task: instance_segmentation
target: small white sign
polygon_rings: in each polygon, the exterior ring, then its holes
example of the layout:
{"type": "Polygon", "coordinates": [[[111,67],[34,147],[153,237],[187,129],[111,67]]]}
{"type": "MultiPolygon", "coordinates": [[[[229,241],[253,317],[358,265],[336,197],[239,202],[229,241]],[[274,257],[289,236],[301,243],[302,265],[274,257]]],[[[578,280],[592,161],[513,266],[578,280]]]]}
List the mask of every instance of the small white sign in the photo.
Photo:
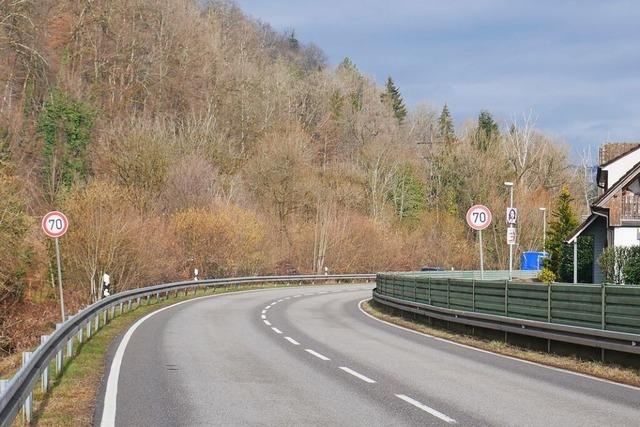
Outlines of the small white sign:
{"type": "Polygon", "coordinates": [[[60,237],[65,234],[68,228],[68,220],[66,216],[61,212],[57,211],[51,211],[44,216],[41,223],[42,228],[45,234],[50,237],[55,238],[60,237]]]}
{"type": "Polygon", "coordinates": [[[517,219],[518,213],[517,208],[514,208],[510,207],[512,208],[507,208],[506,213],[506,220],[507,224],[515,225],[517,221],[517,219]]]}
{"type": "Polygon", "coordinates": [[[508,227],[507,230],[507,244],[510,245],[515,245],[517,241],[517,232],[515,227],[508,227]]]}
{"type": "Polygon", "coordinates": [[[486,206],[482,205],[473,205],[467,212],[466,216],[466,220],[469,226],[475,230],[479,231],[487,228],[491,223],[492,219],[492,215],[490,211],[486,206]]]}
{"type": "Polygon", "coordinates": [[[107,285],[111,284],[110,283],[110,276],[106,273],[104,273],[103,276],[103,283],[107,285]]]}

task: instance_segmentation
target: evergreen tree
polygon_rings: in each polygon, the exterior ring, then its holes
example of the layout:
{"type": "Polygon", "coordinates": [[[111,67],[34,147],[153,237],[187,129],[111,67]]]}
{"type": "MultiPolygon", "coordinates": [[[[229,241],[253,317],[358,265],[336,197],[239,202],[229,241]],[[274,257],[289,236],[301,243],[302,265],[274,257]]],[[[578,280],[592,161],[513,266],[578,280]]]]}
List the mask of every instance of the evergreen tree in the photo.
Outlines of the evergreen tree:
{"type": "Polygon", "coordinates": [[[393,111],[395,117],[401,124],[407,114],[407,110],[404,104],[404,102],[398,88],[395,85],[390,75],[387,80],[386,87],[386,92],[381,95],[383,102],[388,103],[391,107],[393,111]]]}
{"type": "Polygon", "coordinates": [[[478,119],[478,124],[475,137],[475,144],[478,149],[486,152],[488,149],[499,136],[499,129],[498,125],[493,118],[490,112],[486,110],[481,110],[478,119]]]}
{"type": "Polygon", "coordinates": [[[549,253],[549,257],[546,262],[546,266],[560,277],[564,276],[565,271],[561,271],[561,267],[563,263],[563,258],[567,259],[565,254],[564,258],[562,253],[566,253],[564,247],[566,246],[564,242],[579,225],[578,219],[571,206],[573,199],[567,187],[564,186],[557,198],[549,226],[549,230],[547,234],[547,248],[549,253]]]}
{"type": "Polygon", "coordinates": [[[438,121],[440,138],[444,143],[448,144],[455,141],[455,136],[454,129],[453,120],[449,111],[447,104],[445,103],[438,121]]]}

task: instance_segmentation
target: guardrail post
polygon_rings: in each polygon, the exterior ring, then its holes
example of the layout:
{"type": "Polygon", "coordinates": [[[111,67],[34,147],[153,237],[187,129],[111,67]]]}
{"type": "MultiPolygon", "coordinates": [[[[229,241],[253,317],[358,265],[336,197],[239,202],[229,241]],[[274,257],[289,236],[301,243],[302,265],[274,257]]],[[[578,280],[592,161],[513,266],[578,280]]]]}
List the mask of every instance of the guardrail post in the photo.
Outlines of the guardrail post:
{"type": "Polygon", "coordinates": [[[83,342],[83,339],[84,325],[81,325],[77,333],[77,339],[79,344],[83,342]]]}
{"type": "MultiPolygon", "coordinates": [[[[33,391],[31,391],[25,400],[23,404],[23,413],[26,424],[30,424],[32,418],[33,398],[33,391]]],[[[24,367],[30,359],[32,355],[32,352],[22,352],[22,366],[24,367]]]]}
{"type": "Polygon", "coordinates": [[[86,324],[86,336],[87,340],[90,339],[91,335],[92,324],[92,320],[93,319],[89,318],[86,324]]]}
{"type": "Polygon", "coordinates": [[[68,358],[72,357],[73,355],[73,339],[72,337],[68,339],[66,345],[66,354],[68,358]]]}
{"type": "MultiPolygon", "coordinates": [[[[601,287],[601,329],[604,330],[606,329],[606,287],[604,283],[603,283],[601,287]]],[[[601,347],[601,361],[604,362],[605,360],[605,349],[601,347]]]]}
{"type": "Polygon", "coordinates": [[[475,312],[475,285],[476,281],[474,278],[472,281],[472,312],[475,312]]]}
{"type": "Polygon", "coordinates": [[[604,283],[603,283],[601,287],[601,329],[604,330],[606,329],[606,287],[604,283]]]}
{"type": "Polygon", "coordinates": [[[4,379],[0,379],[0,395],[4,394],[5,390],[8,388],[9,380],[4,379]]]}
{"type": "Polygon", "coordinates": [[[123,304],[121,301],[119,304],[119,315],[122,315],[123,313],[123,304]]]}
{"type": "MultiPolygon", "coordinates": [[[[41,389],[42,393],[46,393],[48,389],[49,381],[49,363],[47,363],[47,364],[44,368],[41,375],[41,389]]],[[[48,340],[49,336],[50,335],[44,335],[42,336],[41,337],[41,345],[42,345],[48,340]]]]}
{"type": "Polygon", "coordinates": [[[129,298],[127,308],[127,312],[130,312],[131,310],[132,304],[132,300],[130,299],[129,298]]]}
{"type": "MultiPolygon", "coordinates": [[[[58,375],[62,372],[63,364],[63,350],[61,349],[60,348],[56,354],[56,375],[58,375]]],[[[57,323],[56,326],[56,330],[58,330],[62,325],[61,323],[57,323]]]]}
{"type": "Polygon", "coordinates": [[[150,296],[148,293],[146,296],[146,305],[149,305],[150,297],[150,296]]]}
{"type": "Polygon", "coordinates": [[[100,319],[99,314],[96,314],[95,319],[94,330],[97,332],[99,329],[99,323],[100,319]]]}
{"type": "Polygon", "coordinates": [[[508,281],[509,280],[505,281],[505,286],[504,290],[505,292],[504,303],[504,315],[507,316],[508,314],[508,281]]]}
{"type": "Polygon", "coordinates": [[[116,315],[116,307],[117,306],[113,305],[111,307],[111,318],[112,320],[116,317],[115,313],[116,315]]]}

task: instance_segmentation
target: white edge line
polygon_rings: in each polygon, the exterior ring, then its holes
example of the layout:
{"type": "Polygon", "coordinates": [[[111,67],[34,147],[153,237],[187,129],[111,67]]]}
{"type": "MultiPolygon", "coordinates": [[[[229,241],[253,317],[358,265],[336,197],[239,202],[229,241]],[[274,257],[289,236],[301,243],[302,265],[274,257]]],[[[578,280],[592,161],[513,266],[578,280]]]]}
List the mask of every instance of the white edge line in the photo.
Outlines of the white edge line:
{"type": "Polygon", "coordinates": [[[371,384],[376,383],[376,381],[370,378],[351,369],[347,367],[340,367],[338,368],[362,380],[363,381],[371,384]]]}
{"type": "Polygon", "coordinates": [[[281,332],[278,328],[273,327],[271,328],[275,333],[280,334],[282,334],[282,330],[281,332]]]}
{"type": "Polygon", "coordinates": [[[379,319],[366,312],[362,307],[363,303],[372,299],[373,298],[367,298],[362,300],[358,304],[359,310],[368,317],[392,327],[443,342],[468,349],[502,358],[522,363],[536,366],[559,372],[565,373],[577,376],[626,388],[637,391],[640,391],[640,387],[636,387],[631,385],[620,383],[589,375],[564,369],[546,365],[539,363],[526,360],[481,349],[471,346],[459,343],[407,328],[379,319]]]}
{"type": "Polygon", "coordinates": [[[296,295],[292,298],[298,298],[302,296],[303,295],[296,295]]]}
{"type": "Polygon", "coordinates": [[[327,357],[310,349],[305,349],[305,351],[320,359],[325,361],[329,361],[330,359],[327,357]]]}
{"type": "Polygon", "coordinates": [[[453,419],[442,413],[428,406],[423,404],[420,402],[415,400],[408,396],[401,394],[396,394],[396,398],[397,397],[414,406],[450,424],[456,423],[455,419],[453,419]]]}
{"type": "Polygon", "coordinates": [[[287,336],[286,338],[285,336],[285,339],[294,345],[299,345],[301,344],[292,338],[287,336]]]}
{"type": "MultiPolygon", "coordinates": [[[[110,366],[109,373],[105,390],[104,401],[101,421],[100,423],[101,427],[110,427],[115,426],[116,411],[119,375],[122,362],[127,345],[136,329],[147,319],[165,310],[184,304],[207,298],[216,298],[222,296],[229,296],[228,292],[222,294],[208,295],[198,297],[183,301],[164,307],[158,309],[148,314],[137,321],[128,329],[119,344],[110,366]]],[[[252,292],[263,292],[275,290],[276,289],[258,289],[235,292],[231,294],[249,293],[252,292]]]]}
{"type": "Polygon", "coordinates": [[[263,320],[263,321],[267,326],[271,326],[271,323],[267,320],[263,320]]]}
{"type": "Polygon", "coordinates": [[[261,317],[264,321],[266,319],[266,315],[264,314],[262,314],[261,317]]]}

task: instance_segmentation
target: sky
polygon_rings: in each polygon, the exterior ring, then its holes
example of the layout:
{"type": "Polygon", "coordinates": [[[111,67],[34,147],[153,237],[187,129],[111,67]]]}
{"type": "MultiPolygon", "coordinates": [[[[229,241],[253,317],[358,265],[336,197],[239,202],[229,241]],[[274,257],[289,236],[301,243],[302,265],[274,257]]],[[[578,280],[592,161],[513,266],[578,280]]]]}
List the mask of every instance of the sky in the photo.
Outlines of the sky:
{"type": "Polygon", "coordinates": [[[389,75],[394,79],[409,107],[426,104],[439,110],[447,102],[457,124],[476,118],[481,109],[488,109],[502,126],[531,112],[537,127],[570,145],[575,156],[591,147],[593,153],[603,141],[640,141],[640,1],[606,0],[597,1],[499,0],[376,0],[362,1],[340,0],[305,1],[269,0],[235,0],[249,16],[271,24],[277,31],[294,30],[299,41],[317,44],[326,54],[330,65],[336,65],[345,57],[349,57],[363,73],[372,76],[382,85],[389,75]]]}

